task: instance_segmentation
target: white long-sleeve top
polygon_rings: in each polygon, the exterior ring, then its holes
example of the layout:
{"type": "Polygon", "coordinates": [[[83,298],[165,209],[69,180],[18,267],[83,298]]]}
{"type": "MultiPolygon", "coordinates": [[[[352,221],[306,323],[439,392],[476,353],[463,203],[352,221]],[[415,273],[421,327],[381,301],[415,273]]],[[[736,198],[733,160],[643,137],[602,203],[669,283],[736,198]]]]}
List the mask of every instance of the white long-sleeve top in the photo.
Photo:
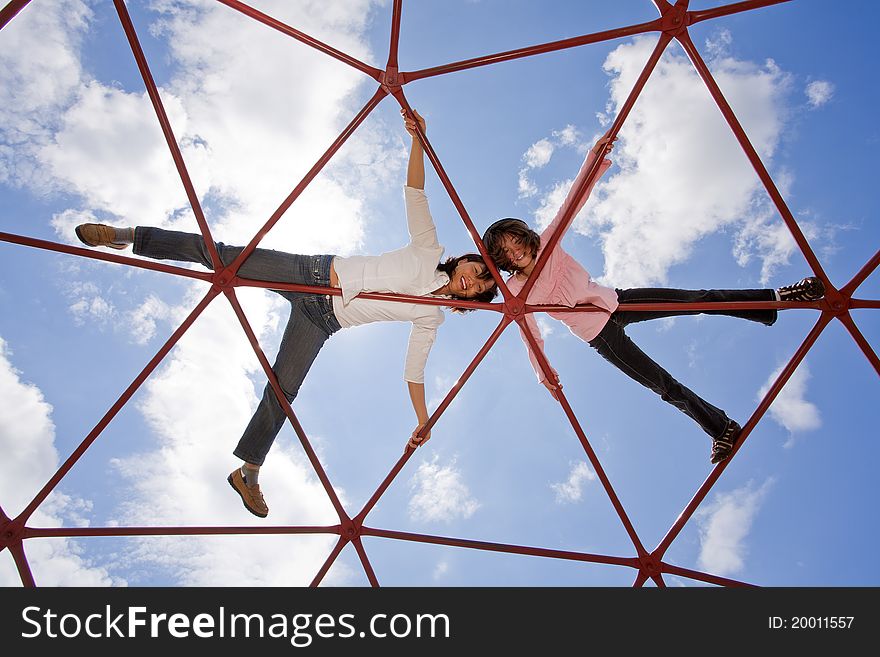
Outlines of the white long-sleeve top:
{"type": "Polygon", "coordinates": [[[443,311],[437,306],[353,298],[361,292],[390,292],[429,297],[433,291],[447,284],[450,277],[437,269],[444,250],[438,242],[436,231],[424,190],[404,186],[407,220],[411,243],[404,247],[378,256],[334,257],[334,266],[343,295],[333,297],[334,314],[343,328],[379,321],[407,321],[412,323],[404,370],[404,380],[423,384],[426,361],[436,337],[437,329],[444,319],[443,311]]]}

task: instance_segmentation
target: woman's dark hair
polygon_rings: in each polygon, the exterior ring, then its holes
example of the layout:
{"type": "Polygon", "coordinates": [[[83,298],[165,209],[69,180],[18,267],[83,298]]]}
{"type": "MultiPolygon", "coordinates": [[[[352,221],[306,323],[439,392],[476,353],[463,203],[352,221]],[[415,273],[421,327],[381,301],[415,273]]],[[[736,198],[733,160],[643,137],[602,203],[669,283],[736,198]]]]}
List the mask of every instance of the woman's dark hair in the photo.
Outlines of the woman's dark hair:
{"type": "MultiPolygon", "coordinates": [[[[448,258],[445,262],[438,264],[437,269],[443,272],[451,278],[456,268],[460,262],[475,262],[484,265],[485,269],[477,278],[494,282],[492,287],[474,297],[464,297],[452,295],[454,298],[458,299],[488,303],[494,299],[498,292],[498,288],[482,256],[474,253],[469,253],[461,256],[448,258]]],[[[465,313],[475,309],[470,308],[451,308],[451,312],[465,313]]]]}
{"type": "Polygon", "coordinates": [[[540,245],[540,236],[536,233],[522,220],[514,218],[505,218],[495,222],[487,228],[483,236],[483,242],[490,256],[498,268],[510,272],[514,272],[518,269],[509,261],[502,247],[502,241],[505,234],[519,240],[530,250],[533,259],[537,256],[537,252],[540,245]]]}

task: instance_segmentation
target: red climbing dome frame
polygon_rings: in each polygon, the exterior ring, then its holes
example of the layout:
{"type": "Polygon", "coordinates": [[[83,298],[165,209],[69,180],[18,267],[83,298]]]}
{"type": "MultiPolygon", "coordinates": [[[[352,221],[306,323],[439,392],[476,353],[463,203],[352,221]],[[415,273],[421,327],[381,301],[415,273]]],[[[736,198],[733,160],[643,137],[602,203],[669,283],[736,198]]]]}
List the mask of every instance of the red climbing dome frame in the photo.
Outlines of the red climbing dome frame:
{"type": "MultiPolygon", "coordinates": [[[[801,308],[821,311],[816,323],[744,425],[739,450],[824,329],[835,318],[842,323],[880,376],[880,360],[849,315],[852,308],[880,308],[880,301],[853,298],[857,289],[880,263],[880,250],[840,289],[831,282],[690,37],[688,26],[719,17],[769,6],[789,0],[751,0],[705,10],[688,11],[689,0],[652,0],[660,16],[652,21],[413,71],[399,71],[398,54],[402,0],[394,0],[389,53],[385,69],[375,68],[237,0],[216,0],[224,5],[364,73],[378,83],[375,93],[278,207],[232,265],[223,267],[152,75],[123,0],[113,1],[216,271],[208,273],[1,232],[2,241],[203,280],[211,284],[210,290],[17,518],[9,518],[0,507],[0,550],[9,549],[25,586],[36,585],[23,545],[27,539],[42,537],[269,534],[335,534],[340,538],[311,582],[317,587],[346,544],[352,543],[371,585],[380,585],[360,537],[367,536],[627,567],[635,570],[634,586],[641,586],[649,579],[664,587],[664,573],[720,585],[747,585],[739,581],[681,567],[664,561],[664,555],[730,462],[717,464],[654,550],[646,550],[562,390],[557,397],[634,547],[634,556],[601,555],[404,532],[368,526],[367,517],[414,452],[409,447],[394,465],[362,509],[352,515],[342,505],[302,426],[285,398],[236,296],[236,287],[245,286],[339,295],[337,288],[262,282],[237,277],[239,266],[382,99],[389,95],[410,112],[403,86],[414,81],[496,63],[651,32],[660,33],[658,42],[610,130],[616,137],[666,47],[675,39],[684,48],[769,194],[780,215],[815,275],[822,279],[827,290],[824,300],[810,303],[742,302],[688,304],[688,310],[783,308],[801,308]],[[331,526],[213,527],[133,527],[41,528],[27,526],[28,520],[208,305],[222,293],[231,305],[338,516],[339,523],[331,526]]],[[[550,239],[520,295],[512,296],[490,259],[486,259],[504,297],[501,303],[480,303],[391,294],[362,293],[360,297],[400,302],[473,308],[500,314],[499,324],[422,429],[429,431],[507,327],[519,323],[534,348],[535,338],[524,323],[527,312],[596,312],[593,306],[568,307],[528,305],[524,301],[563,232],[558,230],[550,239]]],[[[427,137],[419,127],[418,138],[481,254],[488,255],[464,206],[427,137]]],[[[577,178],[562,210],[568,219],[597,173],[601,157],[577,178]]],[[[31,0],[12,0],[0,12],[1,30],[31,0]]],[[[640,303],[626,306],[631,312],[675,309],[679,303],[640,303]]],[[[550,364],[536,348],[541,368],[550,375],[550,364]]]]}

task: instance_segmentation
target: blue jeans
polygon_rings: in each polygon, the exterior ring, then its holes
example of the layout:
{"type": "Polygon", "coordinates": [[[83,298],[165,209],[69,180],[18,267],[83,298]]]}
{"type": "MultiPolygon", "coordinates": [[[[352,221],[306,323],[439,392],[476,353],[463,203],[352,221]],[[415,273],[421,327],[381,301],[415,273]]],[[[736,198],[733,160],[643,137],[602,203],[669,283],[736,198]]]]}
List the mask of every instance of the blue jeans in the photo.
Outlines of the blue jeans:
{"type": "Polygon", "coordinates": [[[627,311],[624,306],[628,303],[678,302],[688,303],[713,302],[775,301],[774,290],[688,290],[653,288],[637,288],[617,291],[620,306],[610,317],[604,328],[589,344],[613,365],[636,381],[660,395],[663,400],[671,404],[696,421],[708,435],[714,438],[722,434],[729,421],[725,412],[704,400],[678,381],[648,356],[626,335],[624,329],[628,324],[654,319],[684,315],[707,314],[726,315],[770,325],[776,321],[777,313],[776,309],[735,311],[729,310],[705,311],[691,311],[685,310],[642,312],[627,311]]]}
{"type": "MultiPolygon", "coordinates": [[[[333,312],[331,296],[273,290],[290,302],[290,314],[276,359],[272,368],[288,401],[292,402],[317,355],[327,338],[341,328],[333,312]]],[[[329,286],[331,255],[300,255],[265,249],[256,249],[241,265],[237,275],[258,280],[312,285],[329,286]]],[[[134,253],[156,259],[167,259],[200,263],[209,268],[213,267],[202,235],[138,226],[135,231],[134,253]]],[[[286,416],[271,386],[267,382],[260,402],[234,451],[236,456],[249,463],[261,465],[283,424],[286,416]]],[[[229,265],[243,248],[216,243],[217,252],[222,262],[229,265]]]]}

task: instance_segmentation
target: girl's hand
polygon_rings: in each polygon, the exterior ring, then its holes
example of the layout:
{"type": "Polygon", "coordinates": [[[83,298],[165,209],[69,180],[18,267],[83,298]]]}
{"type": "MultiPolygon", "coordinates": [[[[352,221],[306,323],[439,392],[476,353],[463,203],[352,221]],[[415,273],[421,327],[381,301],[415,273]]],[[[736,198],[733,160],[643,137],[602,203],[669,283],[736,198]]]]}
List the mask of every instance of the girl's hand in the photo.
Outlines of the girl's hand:
{"type": "Polygon", "coordinates": [[[414,430],[410,438],[407,443],[407,448],[415,449],[420,446],[426,442],[430,439],[431,435],[430,430],[422,437],[417,436],[419,432],[425,425],[425,423],[422,423],[414,430]]]}
{"type": "Polygon", "coordinates": [[[548,390],[554,399],[558,401],[559,399],[557,392],[560,386],[555,382],[546,379],[541,382],[548,390]]]}
{"type": "Polygon", "coordinates": [[[593,154],[600,155],[607,144],[607,152],[610,152],[613,148],[613,142],[617,140],[616,135],[612,140],[609,135],[611,129],[598,139],[592,150],[593,154]]]}
{"type": "Polygon", "coordinates": [[[417,139],[416,121],[417,119],[423,133],[426,133],[426,121],[414,108],[413,111],[414,117],[407,114],[405,109],[401,108],[400,112],[404,120],[405,127],[408,133],[415,139],[417,139]]]}

